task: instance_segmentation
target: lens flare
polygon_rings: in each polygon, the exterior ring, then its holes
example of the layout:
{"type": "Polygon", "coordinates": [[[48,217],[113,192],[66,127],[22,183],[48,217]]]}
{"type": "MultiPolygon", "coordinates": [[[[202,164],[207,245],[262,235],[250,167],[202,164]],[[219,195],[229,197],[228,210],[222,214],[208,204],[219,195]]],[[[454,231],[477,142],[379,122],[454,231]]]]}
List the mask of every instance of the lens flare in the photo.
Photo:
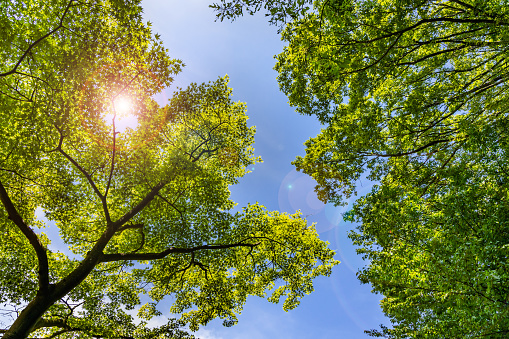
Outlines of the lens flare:
{"type": "Polygon", "coordinates": [[[108,125],[112,124],[114,119],[115,125],[115,131],[120,133],[124,133],[128,128],[134,130],[138,127],[138,121],[137,117],[134,113],[134,108],[131,100],[127,97],[120,96],[113,101],[113,109],[111,113],[105,115],[105,121],[108,125]]]}
{"type": "Polygon", "coordinates": [[[114,105],[116,113],[121,114],[129,114],[132,110],[132,104],[129,98],[124,97],[120,97],[115,100],[114,101],[114,105]]]}

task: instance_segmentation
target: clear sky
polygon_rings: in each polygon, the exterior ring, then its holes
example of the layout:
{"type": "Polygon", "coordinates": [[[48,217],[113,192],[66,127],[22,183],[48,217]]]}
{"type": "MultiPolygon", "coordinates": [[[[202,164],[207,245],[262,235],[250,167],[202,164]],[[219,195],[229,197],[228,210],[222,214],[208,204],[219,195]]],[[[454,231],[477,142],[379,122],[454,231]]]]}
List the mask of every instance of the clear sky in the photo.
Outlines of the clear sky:
{"type": "MultiPolygon", "coordinates": [[[[282,50],[283,45],[274,26],[269,26],[263,14],[241,18],[235,22],[214,22],[214,12],[208,8],[209,0],[144,0],[145,20],[152,22],[154,32],[160,34],[171,56],[183,60],[186,66],[175,82],[175,86],[185,87],[191,82],[208,82],[228,73],[235,100],[246,102],[248,107],[249,124],[257,127],[255,153],[263,158],[264,162],[253,167],[252,172],[245,176],[238,185],[231,187],[232,199],[241,206],[256,202],[265,205],[268,209],[294,213],[299,208],[310,222],[316,222],[321,239],[329,241],[342,263],[334,269],[332,276],[315,280],[315,292],[304,298],[298,308],[289,312],[284,312],[281,305],[275,305],[256,297],[249,298],[236,326],[229,328],[223,327],[220,320],[213,322],[200,330],[199,335],[202,339],[315,338],[367,338],[363,331],[367,329],[378,328],[380,323],[389,324],[379,308],[380,296],[372,294],[370,285],[361,285],[355,275],[356,270],[366,264],[357,254],[346,233],[356,225],[342,222],[341,213],[348,209],[325,205],[318,201],[313,190],[314,182],[304,174],[296,172],[291,164],[297,155],[304,155],[303,142],[318,133],[321,127],[314,117],[300,116],[287,104],[287,98],[279,91],[273,67],[275,63],[274,56],[282,50]]],[[[370,190],[367,180],[359,190],[361,194],[370,190]]],[[[166,311],[169,305],[162,305],[162,310],[166,311]]]]}

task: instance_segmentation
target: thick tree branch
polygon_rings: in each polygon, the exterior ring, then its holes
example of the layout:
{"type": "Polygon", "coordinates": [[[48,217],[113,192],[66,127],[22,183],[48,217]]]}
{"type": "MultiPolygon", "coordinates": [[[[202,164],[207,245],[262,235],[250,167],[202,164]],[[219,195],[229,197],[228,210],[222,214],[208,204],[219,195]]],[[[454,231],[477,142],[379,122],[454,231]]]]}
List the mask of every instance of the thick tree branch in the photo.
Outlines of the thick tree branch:
{"type": "MultiPolygon", "coordinates": [[[[442,50],[429,54],[426,55],[416,60],[406,62],[402,62],[396,63],[396,66],[404,66],[415,65],[430,58],[432,58],[438,56],[442,54],[450,53],[452,52],[461,50],[466,48],[469,47],[467,44],[463,43],[463,45],[458,47],[444,50],[442,50]]],[[[388,49],[390,49],[394,46],[392,46],[388,49]]]]}
{"type": "Polygon", "coordinates": [[[142,201],[141,201],[134,207],[115,222],[111,225],[116,232],[123,226],[132,218],[147,206],[154,198],[159,192],[166,184],[166,182],[162,182],[152,188],[152,189],[145,197],[142,201]]]}
{"type": "Polygon", "coordinates": [[[154,260],[161,259],[165,257],[170,254],[174,254],[176,253],[180,254],[193,253],[197,251],[206,250],[212,250],[233,248],[240,247],[248,247],[252,248],[260,244],[260,242],[253,244],[249,243],[239,242],[239,243],[220,245],[205,245],[188,248],[183,248],[171,247],[161,252],[155,253],[129,253],[107,254],[103,255],[100,261],[103,262],[109,262],[125,260],[154,260]]]}
{"type": "Polygon", "coordinates": [[[121,227],[117,230],[117,234],[119,234],[124,231],[128,229],[140,229],[144,227],[144,224],[128,224],[130,225],[125,225],[121,227]]]}
{"type": "Polygon", "coordinates": [[[40,241],[36,233],[26,224],[21,216],[16,209],[2,183],[0,181],[0,198],[8,214],[8,218],[13,221],[29,241],[36,253],[38,260],[38,269],[39,289],[38,293],[46,293],[49,287],[49,270],[47,253],[45,248],[40,241]]]}
{"type": "Polygon", "coordinates": [[[64,320],[60,319],[55,319],[47,320],[49,319],[40,318],[35,325],[32,330],[33,331],[34,331],[41,328],[56,327],[62,328],[65,329],[70,329],[70,328],[64,320]]]}
{"type": "MultiPolygon", "coordinates": [[[[87,333],[87,329],[76,327],[72,327],[67,324],[67,322],[61,319],[49,320],[41,318],[36,324],[32,330],[32,332],[38,329],[45,328],[50,328],[54,327],[61,328],[61,330],[55,332],[51,335],[47,337],[44,337],[44,339],[48,339],[57,337],[62,334],[72,332],[82,332],[87,333]]],[[[89,334],[93,337],[100,338],[104,338],[108,337],[102,334],[94,333],[96,334],[89,334]]],[[[134,339],[133,337],[127,336],[119,336],[119,338],[126,339],[134,339]]],[[[28,339],[38,339],[40,338],[31,337],[28,339]]]]}

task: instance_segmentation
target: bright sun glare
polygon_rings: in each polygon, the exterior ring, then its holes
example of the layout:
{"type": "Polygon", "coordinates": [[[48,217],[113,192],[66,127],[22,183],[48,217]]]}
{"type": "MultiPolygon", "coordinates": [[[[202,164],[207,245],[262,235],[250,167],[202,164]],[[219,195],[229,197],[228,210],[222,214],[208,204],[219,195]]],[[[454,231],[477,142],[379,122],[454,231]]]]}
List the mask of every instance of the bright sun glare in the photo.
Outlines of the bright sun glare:
{"type": "Polygon", "coordinates": [[[116,112],[122,114],[128,114],[131,110],[131,103],[129,99],[124,97],[119,97],[121,98],[117,98],[114,103],[116,112]]]}
{"type": "Polygon", "coordinates": [[[113,101],[114,108],[114,112],[116,112],[115,119],[113,114],[114,113],[107,114],[105,117],[105,121],[109,124],[111,124],[114,117],[115,121],[115,127],[116,131],[121,133],[125,132],[126,128],[136,129],[138,122],[137,117],[133,114],[133,106],[130,99],[125,97],[119,97],[113,101]]]}

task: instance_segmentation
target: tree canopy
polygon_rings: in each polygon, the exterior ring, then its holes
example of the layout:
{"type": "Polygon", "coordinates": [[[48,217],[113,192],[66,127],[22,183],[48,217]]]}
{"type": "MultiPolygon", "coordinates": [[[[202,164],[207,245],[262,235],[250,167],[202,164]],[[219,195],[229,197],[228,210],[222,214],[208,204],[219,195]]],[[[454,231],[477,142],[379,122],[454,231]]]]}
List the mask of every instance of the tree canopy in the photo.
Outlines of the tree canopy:
{"type": "Polygon", "coordinates": [[[235,213],[228,188],[247,172],[247,166],[259,161],[253,154],[254,127],[247,127],[246,105],[232,100],[227,77],[208,83],[177,90],[166,105],[160,106],[152,97],[169,85],[182,68],[182,61],[170,58],[159,39],[142,20],[139,1],[30,1],[1,2],[0,6],[1,56],[4,61],[0,70],[0,201],[0,265],[11,269],[0,271],[0,302],[14,320],[3,331],[3,338],[50,337],[158,338],[189,337],[180,327],[186,323],[192,331],[215,318],[222,318],[227,326],[234,325],[248,295],[258,295],[276,303],[283,297],[285,310],[295,308],[303,296],[313,290],[312,280],[319,275],[328,275],[337,263],[326,243],[320,240],[313,226],[300,216],[268,211],[260,204],[252,204],[235,213]],[[173,298],[171,312],[182,316],[158,328],[147,328],[147,321],[160,313],[156,305],[169,295],[173,298]],[[45,233],[48,228],[56,227],[66,249],[50,250],[51,239],[45,233]],[[120,116],[137,121],[125,130],[118,129],[120,116]],[[130,102],[129,112],[121,108],[122,100],[130,102]],[[142,295],[147,295],[152,301],[141,305],[142,295]]]}
{"type": "MultiPolygon", "coordinates": [[[[370,263],[358,273],[361,281],[372,285],[375,292],[383,293],[382,308],[394,324],[393,329],[371,330],[372,335],[398,338],[415,337],[437,338],[448,337],[506,337],[509,330],[507,311],[509,273],[507,264],[509,236],[508,212],[507,123],[507,54],[509,15],[506,1],[450,0],[397,1],[319,0],[313,2],[313,8],[299,12],[285,23],[285,8],[275,1],[254,1],[222,2],[218,17],[234,18],[244,6],[253,10],[267,9],[273,23],[283,24],[282,38],[288,45],[277,58],[276,68],[281,89],[300,113],[316,116],[325,126],[321,133],[307,142],[306,156],[297,158],[294,163],[298,169],[312,176],[318,183],[317,190],[322,200],[341,204],[356,191],[357,182],[364,175],[376,183],[372,192],[357,201],[353,210],[345,216],[345,220],[358,220],[361,226],[351,236],[370,263]]],[[[305,6],[310,1],[291,1],[285,6],[305,6]]]]}

